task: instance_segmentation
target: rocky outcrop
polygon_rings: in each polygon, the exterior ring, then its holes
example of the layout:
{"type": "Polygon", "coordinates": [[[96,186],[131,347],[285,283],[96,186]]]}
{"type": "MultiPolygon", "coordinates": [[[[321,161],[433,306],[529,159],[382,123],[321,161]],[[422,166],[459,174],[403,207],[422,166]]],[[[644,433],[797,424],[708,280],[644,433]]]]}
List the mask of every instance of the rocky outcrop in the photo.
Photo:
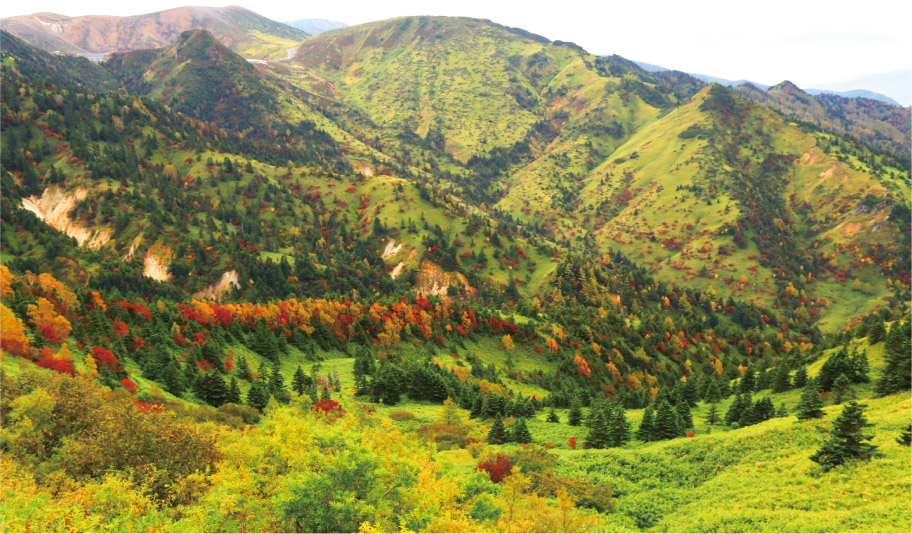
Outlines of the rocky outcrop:
{"type": "Polygon", "coordinates": [[[218,300],[227,292],[236,287],[240,287],[239,280],[239,276],[236,270],[226,271],[221,277],[220,280],[208,286],[204,289],[194,294],[193,297],[199,299],[209,299],[218,300]]]}
{"type": "Polygon", "coordinates": [[[34,196],[22,199],[22,207],[30,211],[53,228],[75,239],[79,246],[95,250],[110,242],[112,238],[112,230],[105,228],[92,228],[78,223],[70,218],[69,214],[76,205],[88,195],[88,189],[76,189],[69,192],[55,186],[46,189],[40,197],[34,196]]]}

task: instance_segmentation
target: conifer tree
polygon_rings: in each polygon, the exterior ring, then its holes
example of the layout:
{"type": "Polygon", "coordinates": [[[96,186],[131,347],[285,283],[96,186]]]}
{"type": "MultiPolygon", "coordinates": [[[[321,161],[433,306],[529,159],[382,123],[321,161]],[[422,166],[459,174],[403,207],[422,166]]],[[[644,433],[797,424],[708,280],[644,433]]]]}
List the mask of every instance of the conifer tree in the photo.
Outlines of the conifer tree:
{"type": "Polygon", "coordinates": [[[469,417],[472,419],[481,417],[483,412],[483,408],[484,404],[483,395],[477,395],[474,400],[471,408],[469,417]]]}
{"type": "Polygon", "coordinates": [[[247,394],[247,405],[262,411],[264,410],[269,401],[269,395],[265,388],[260,381],[255,381],[251,386],[247,394]]]}
{"type": "Polygon", "coordinates": [[[802,365],[796,372],[795,377],[793,383],[794,389],[803,388],[807,385],[808,379],[806,367],[802,365]]]}
{"type": "Polygon", "coordinates": [[[910,336],[912,336],[912,324],[908,321],[900,325],[897,321],[893,325],[884,345],[886,365],[875,387],[877,395],[883,396],[909,389],[912,385],[912,348],[910,348],[910,336]]]}
{"type": "Polygon", "coordinates": [[[240,391],[239,386],[235,377],[232,376],[226,401],[226,403],[241,404],[241,395],[240,391]]]}
{"type": "Polygon", "coordinates": [[[683,432],[679,425],[680,418],[670,403],[666,400],[662,400],[655,412],[655,416],[653,424],[653,432],[652,434],[653,440],[663,440],[672,439],[681,436],[683,432]]]}
{"type": "Polygon", "coordinates": [[[298,366],[293,376],[292,381],[292,390],[300,396],[303,395],[309,385],[310,380],[304,372],[300,366],[298,366]]]}
{"type": "Polygon", "coordinates": [[[776,412],[776,417],[780,418],[788,416],[788,412],[786,408],[785,403],[780,403],[780,405],[776,412]]]}
{"type": "Polygon", "coordinates": [[[653,406],[650,404],[645,407],[641,422],[635,435],[636,439],[646,442],[648,441],[652,441],[653,433],[653,427],[654,423],[653,418],[653,406]]]}
{"type": "Polygon", "coordinates": [[[162,375],[162,380],[167,391],[178,397],[184,392],[184,386],[183,377],[180,371],[179,364],[172,358],[171,360],[164,369],[162,375]]]}
{"type": "Polygon", "coordinates": [[[725,417],[725,424],[730,426],[734,423],[740,423],[743,413],[750,408],[752,401],[749,393],[737,395],[730,405],[725,417]]]}
{"type": "Polygon", "coordinates": [[[912,423],[910,423],[908,427],[901,432],[900,437],[895,441],[901,445],[908,446],[912,445],[912,423]]]}
{"type": "Polygon", "coordinates": [[[722,398],[722,392],[717,378],[713,377],[710,381],[706,389],[706,392],[704,396],[704,400],[708,403],[713,404],[718,403],[722,398]]]}
{"type": "Polygon", "coordinates": [[[718,409],[716,403],[713,403],[709,406],[705,420],[707,424],[712,425],[716,425],[719,421],[718,409]]]}
{"type": "Polygon", "coordinates": [[[620,447],[626,444],[630,439],[631,429],[625,413],[624,407],[621,403],[617,403],[610,412],[608,421],[609,441],[608,446],[613,447],[620,447]]]}
{"type": "Polygon", "coordinates": [[[586,438],[585,443],[585,448],[601,449],[607,447],[610,441],[608,425],[608,421],[604,410],[594,408],[590,416],[589,426],[590,430],[586,438]]]}
{"type": "Polygon", "coordinates": [[[873,344],[885,341],[887,333],[886,332],[883,321],[878,318],[873,318],[867,332],[869,344],[873,344]]]}
{"type": "Polygon", "coordinates": [[[743,374],[739,383],[739,391],[742,393],[752,392],[754,390],[755,382],[755,375],[754,371],[752,367],[748,367],[743,374]]]}
{"type": "Polygon", "coordinates": [[[487,442],[490,444],[502,444],[506,442],[506,432],[501,415],[497,413],[487,437],[487,442]]]}
{"type": "Polygon", "coordinates": [[[872,426],[865,418],[863,411],[866,406],[852,401],[844,409],[840,416],[836,419],[830,439],[823,447],[810,457],[811,460],[821,465],[826,472],[853,459],[869,459],[873,454],[876,447],[868,442],[872,436],[865,435],[863,431],[865,427],[872,426]]]}
{"type": "Polygon", "coordinates": [[[787,391],[791,388],[791,385],[788,367],[784,363],[780,363],[777,367],[775,372],[772,390],[775,393],[779,393],[787,391]]]}
{"type": "Polygon", "coordinates": [[[820,418],[824,415],[822,409],[823,401],[820,392],[816,384],[812,381],[806,385],[802,393],[797,409],[797,416],[799,420],[805,420],[815,418],[820,418]]]}
{"type": "Polygon", "coordinates": [[[511,441],[520,444],[533,443],[532,437],[528,429],[524,418],[520,418],[513,425],[510,433],[511,441]]]}
{"type": "Polygon", "coordinates": [[[849,379],[845,374],[841,374],[833,383],[832,392],[833,404],[841,404],[847,399],[853,396],[851,381],[849,379]]]}
{"type": "Polygon", "coordinates": [[[547,422],[552,423],[560,423],[560,419],[558,415],[555,411],[553,407],[552,407],[547,418],[547,422]]]}
{"type": "Polygon", "coordinates": [[[574,399],[574,400],[568,415],[568,424],[572,426],[580,426],[582,422],[582,412],[578,400],[574,399]]]}
{"type": "Polygon", "coordinates": [[[675,409],[680,418],[680,422],[682,429],[686,429],[693,428],[693,421],[689,403],[684,399],[680,399],[674,406],[675,409]]]}
{"type": "Polygon", "coordinates": [[[249,368],[248,363],[245,357],[241,356],[238,362],[237,369],[238,377],[243,380],[249,380],[253,377],[249,368]]]}
{"type": "Polygon", "coordinates": [[[852,355],[851,360],[854,377],[854,382],[859,383],[866,383],[870,382],[869,371],[869,362],[866,350],[856,351],[852,355]]]}

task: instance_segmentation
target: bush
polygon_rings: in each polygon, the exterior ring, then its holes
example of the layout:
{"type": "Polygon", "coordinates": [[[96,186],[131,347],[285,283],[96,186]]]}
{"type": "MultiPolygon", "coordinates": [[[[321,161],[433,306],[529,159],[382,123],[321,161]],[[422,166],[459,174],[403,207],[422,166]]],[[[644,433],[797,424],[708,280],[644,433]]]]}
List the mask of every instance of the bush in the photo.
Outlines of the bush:
{"type": "Polygon", "coordinates": [[[396,421],[402,421],[411,420],[415,418],[414,414],[412,412],[404,410],[399,410],[390,414],[390,418],[396,421]]]}

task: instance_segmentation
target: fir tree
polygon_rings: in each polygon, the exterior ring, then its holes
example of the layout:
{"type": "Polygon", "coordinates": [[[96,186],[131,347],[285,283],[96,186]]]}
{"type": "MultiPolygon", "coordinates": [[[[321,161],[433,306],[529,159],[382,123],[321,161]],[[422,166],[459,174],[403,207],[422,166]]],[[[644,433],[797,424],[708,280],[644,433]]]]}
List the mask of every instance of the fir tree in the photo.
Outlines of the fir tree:
{"type": "Polygon", "coordinates": [[[610,412],[608,423],[609,441],[608,446],[613,447],[620,447],[626,444],[630,439],[631,432],[629,422],[627,419],[623,405],[618,402],[610,412]]]}
{"type": "Polygon", "coordinates": [[[255,381],[251,386],[247,394],[247,405],[262,411],[264,410],[269,401],[269,396],[264,386],[259,381],[255,381]]]}
{"type": "Polygon", "coordinates": [[[652,442],[654,421],[653,420],[653,406],[650,404],[645,407],[641,422],[635,435],[636,439],[646,442],[651,440],[652,442]]]}
{"type": "Polygon", "coordinates": [[[667,400],[662,400],[656,411],[653,426],[653,431],[652,436],[653,440],[664,440],[676,438],[682,435],[682,430],[679,425],[679,417],[671,405],[667,400]]]}
{"type": "Polygon", "coordinates": [[[742,376],[739,385],[739,392],[744,393],[752,392],[754,388],[755,384],[755,375],[754,371],[752,367],[748,367],[742,376]]]}
{"type": "Polygon", "coordinates": [[[820,418],[824,415],[822,409],[823,401],[819,390],[814,382],[809,382],[805,387],[802,393],[797,409],[797,416],[799,420],[805,420],[815,418],[820,418]]]}
{"type": "Polygon", "coordinates": [[[859,383],[866,383],[870,382],[869,371],[869,362],[866,349],[861,351],[855,351],[851,357],[852,367],[854,375],[854,382],[859,383]]]}
{"type": "Polygon", "coordinates": [[[738,395],[731,403],[725,417],[725,424],[730,426],[734,423],[740,423],[743,413],[750,408],[752,401],[749,393],[738,395]]]}
{"type": "Polygon", "coordinates": [[[773,393],[779,393],[788,391],[791,387],[789,372],[788,367],[781,362],[777,367],[775,373],[772,388],[773,393]]]}
{"type": "Polygon", "coordinates": [[[568,415],[568,424],[572,426],[580,426],[582,422],[582,412],[578,402],[575,398],[568,415]]]}
{"type": "Polygon", "coordinates": [[[869,343],[873,345],[873,344],[885,341],[887,335],[882,319],[874,318],[868,328],[867,334],[869,343]]]}
{"type": "Polygon", "coordinates": [[[710,425],[716,425],[719,421],[718,409],[716,403],[712,403],[709,407],[705,419],[706,423],[710,425]]]}
{"type": "Polygon", "coordinates": [[[237,372],[240,379],[249,381],[252,377],[251,371],[250,371],[247,360],[242,355],[239,359],[237,367],[238,371],[237,372]]]}
{"type": "Polygon", "coordinates": [[[547,418],[547,422],[552,423],[560,423],[560,419],[558,415],[555,411],[553,407],[552,407],[547,418]]]}
{"type": "Polygon", "coordinates": [[[680,418],[680,423],[682,430],[693,428],[693,421],[689,403],[684,399],[680,399],[674,406],[675,409],[680,418]]]}
{"type": "Polygon", "coordinates": [[[497,413],[487,437],[487,442],[490,444],[502,444],[506,442],[506,430],[503,423],[502,417],[497,413]]]}
{"type": "Polygon", "coordinates": [[[807,385],[808,377],[806,367],[802,365],[796,372],[793,384],[794,388],[803,388],[807,385]]]}
{"type": "Polygon", "coordinates": [[[183,377],[180,371],[179,365],[173,358],[164,369],[162,373],[162,380],[167,391],[178,397],[184,392],[184,386],[183,377]]]}
{"type": "Polygon", "coordinates": [[[477,395],[474,400],[471,408],[469,417],[473,419],[478,418],[482,416],[483,410],[484,401],[481,395],[477,395]]]}
{"type": "Polygon", "coordinates": [[[598,409],[593,409],[591,413],[589,426],[590,430],[586,438],[585,443],[585,448],[601,449],[607,447],[610,441],[608,425],[608,421],[604,410],[598,409]]]}
{"type": "Polygon", "coordinates": [[[910,423],[908,427],[901,432],[900,437],[895,441],[901,445],[908,446],[912,445],[912,423],[910,423]]]}
{"type": "Polygon", "coordinates": [[[853,396],[851,381],[849,379],[845,374],[841,374],[833,383],[832,392],[833,404],[841,404],[847,399],[853,396]]]}
{"type": "Polygon", "coordinates": [[[776,412],[776,417],[779,418],[786,417],[788,416],[788,412],[786,408],[785,403],[780,403],[780,405],[776,412]]]}
{"type": "Polygon", "coordinates": [[[226,398],[227,403],[241,404],[241,395],[240,391],[239,386],[235,377],[232,377],[229,387],[227,399],[226,398]]]}
{"type": "Polygon", "coordinates": [[[303,395],[310,385],[311,379],[305,374],[300,366],[298,366],[292,378],[292,390],[300,396],[303,395]]]}
{"type": "Polygon", "coordinates": [[[863,409],[867,406],[851,401],[836,420],[830,439],[820,450],[810,457],[811,460],[821,465],[826,472],[853,459],[869,459],[877,447],[867,442],[872,438],[863,433],[864,428],[872,425],[865,419],[863,409]]]}
{"type": "Polygon", "coordinates": [[[897,321],[893,325],[884,345],[886,365],[875,387],[877,395],[883,396],[909,389],[912,385],[912,348],[910,348],[910,336],[912,336],[912,324],[908,321],[900,325],[897,321]]]}
{"type": "Polygon", "coordinates": [[[707,387],[704,395],[704,399],[707,403],[714,404],[719,402],[722,398],[722,392],[717,378],[713,377],[710,381],[707,387]]]}
{"type": "Polygon", "coordinates": [[[520,444],[533,443],[532,437],[528,429],[524,418],[520,418],[517,422],[512,425],[510,436],[512,441],[520,444]]]}
{"type": "Polygon", "coordinates": [[[286,390],[283,376],[280,372],[278,366],[277,366],[272,369],[269,378],[268,386],[267,386],[269,394],[275,396],[286,390]]]}

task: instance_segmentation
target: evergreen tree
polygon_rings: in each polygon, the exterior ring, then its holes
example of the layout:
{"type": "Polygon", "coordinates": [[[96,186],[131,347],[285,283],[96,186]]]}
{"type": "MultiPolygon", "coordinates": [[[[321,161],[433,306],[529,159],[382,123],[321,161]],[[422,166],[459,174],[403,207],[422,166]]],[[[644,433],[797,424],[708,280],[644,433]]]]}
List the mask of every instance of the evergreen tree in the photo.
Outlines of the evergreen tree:
{"type": "Polygon", "coordinates": [[[775,407],[769,397],[764,397],[764,398],[756,402],[752,408],[754,420],[754,424],[769,420],[775,417],[775,407]]]}
{"type": "Polygon", "coordinates": [[[704,395],[704,399],[707,403],[714,404],[719,402],[722,398],[722,392],[719,383],[718,378],[713,377],[710,381],[707,387],[704,395]]]}
{"type": "Polygon", "coordinates": [[[841,375],[846,375],[850,382],[854,382],[854,375],[852,362],[844,346],[835,354],[825,361],[817,378],[819,388],[823,391],[830,392],[836,379],[841,375]]]}
{"type": "Polygon", "coordinates": [[[910,337],[912,337],[912,323],[907,321],[901,325],[897,322],[894,323],[884,345],[886,365],[875,387],[877,395],[883,396],[909,389],[912,385],[912,347],[910,347],[910,337]]]}
{"type": "Polygon", "coordinates": [[[908,446],[912,445],[912,423],[910,423],[908,427],[901,432],[900,437],[895,441],[901,445],[908,446]]]}
{"type": "Polygon", "coordinates": [[[388,406],[396,405],[400,400],[403,377],[398,367],[391,363],[386,363],[380,370],[378,375],[372,386],[372,398],[373,402],[382,402],[388,406]]]}
{"type": "Polygon", "coordinates": [[[601,449],[606,447],[610,444],[610,439],[607,416],[604,410],[595,408],[591,411],[589,426],[590,430],[586,438],[585,443],[585,448],[601,449]]]}
{"type": "Polygon", "coordinates": [[[520,444],[533,443],[532,437],[528,429],[524,418],[521,418],[512,425],[510,436],[512,441],[520,444]]]}
{"type": "Polygon", "coordinates": [[[811,460],[821,465],[826,472],[853,459],[869,459],[873,454],[876,447],[868,442],[872,436],[865,435],[863,431],[865,427],[872,426],[864,416],[863,410],[866,406],[853,401],[843,409],[843,413],[836,419],[830,439],[820,450],[810,457],[811,460]]]}
{"type": "Polygon", "coordinates": [[[298,366],[293,376],[292,383],[292,390],[300,396],[303,395],[310,385],[311,379],[305,374],[300,366],[298,366]]]}
{"type": "Polygon", "coordinates": [[[498,414],[497,414],[487,437],[487,442],[490,444],[502,444],[506,442],[506,430],[503,423],[502,417],[498,414]]]}
{"type": "Polygon", "coordinates": [[[369,392],[370,381],[376,372],[375,359],[370,350],[365,348],[357,352],[354,364],[353,372],[358,396],[369,392]]]}
{"type": "Polygon", "coordinates": [[[227,403],[241,404],[241,395],[240,391],[239,386],[235,377],[232,377],[229,388],[227,399],[226,398],[227,403]]]}
{"type": "Polygon", "coordinates": [[[851,359],[854,378],[854,382],[859,383],[866,383],[870,382],[869,371],[869,363],[866,349],[861,351],[855,351],[852,355],[851,359]]]}
{"type": "Polygon", "coordinates": [[[238,361],[237,370],[238,377],[243,380],[249,380],[253,377],[249,368],[248,363],[245,357],[241,356],[238,361]]]}
{"type": "Polygon", "coordinates": [[[271,371],[267,388],[270,395],[276,396],[286,390],[283,376],[280,372],[278,366],[275,366],[271,371]]]}
{"type": "Polygon", "coordinates": [[[630,440],[631,430],[623,405],[618,402],[610,412],[608,421],[609,441],[608,446],[613,447],[620,447],[624,445],[630,440]]]}
{"type": "Polygon", "coordinates": [[[847,399],[852,397],[853,395],[851,382],[845,374],[842,374],[834,381],[832,391],[833,404],[841,404],[847,399]]]}
{"type": "Polygon", "coordinates": [[[874,318],[868,326],[867,334],[869,343],[873,345],[873,344],[885,341],[887,333],[886,332],[883,321],[878,318],[874,318]]]}
{"type": "Polygon", "coordinates": [[[776,417],[780,418],[788,416],[788,412],[786,408],[785,403],[780,403],[780,405],[776,412],[776,417]]]}
{"type": "Polygon", "coordinates": [[[725,424],[730,426],[734,423],[740,423],[743,413],[751,406],[752,402],[749,394],[739,394],[731,403],[725,417],[725,424]]]}
{"type": "Polygon", "coordinates": [[[693,421],[689,403],[684,399],[680,399],[674,406],[675,409],[680,418],[680,423],[682,430],[693,428],[693,421]]]}
{"type": "Polygon", "coordinates": [[[263,412],[269,401],[269,395],[265,388],[260,381],[255,381],[251,386],[247,394],[247,405],[255,408],[263,412]]]}
{"type": "Polygon", "coordinates": [[[164,369],[162,373],[162,380],[167,391],[178,397],[184,392],[184,384],[182,375],[178,363],[173,358],[164,369]]]}
{"type": "Polygon", "coordinates": [[[667,400],[662,400],[655,412],[655,417],[653,423],[652,439],[657,441],[676,438],[683,434],[682,430],[679,425],[679,417],[671,405],[667,400]]]}
{"type": "Polygon", "coordinates": [[[742,393],[746,393],[754,391],[755,381],[755,375],[754,371],[752,367],[748,367],[745,371],[741,378],[739,385],[739,391],[742,393]]]}
{"type": "Polygon", "coordinates": [[[706,423],[710,425],[714,425],[719,422],[719,418],[718,411],[716,403],[711,403],[709,407],[705,419],[706,423]]]}
{"type": "Polygon", "coordinates": [[[802,365],[796,372],[793,384],[794,388],[803,388],[807,385],[808,377],[806,367],[802,365]]]}
{"type": "Polygon", "coordinates": [[[552,423],[560,423],[560,419],[558,415],[555,411],[553,407],[552,407],[547,418],[547,422],[552,423]]]}
{"type": "Polygon", "coordinates": [[[469,417],[473,419],[478,418],[482,416],[483,410],[484,401],[482,395],[477,395],[474,400],[471,408],[469,417]]]}
{"type": "Polygon", "coordinates": [[[797,409],[797,416],[799,420],[805,420],[815,418],[820,418],[824,415],[822,409],[823,401],[820,392],[815,382],[809,382],[805,387],[802,393],[797,409]]]}
{"type": "Polygon", "coordinates": [[[578,402],[575,398],[568,415],[568,424],[572,426],[580,426],[582,422],[582,412],[578,402]]]}
{"type": "Polygon", "coordinates": [[[645,407],[642,419],[637,431],[635,434],[636,439],[646,442],[652,441],[654,428],[653,413],[653,406],[650,404],[645,407]]]}
{"type": "Polygon", "coordinates": [[[773,393],[779,393],[787,391],[791,388],[790,377],[788,368],[784,363],[780,363],[777,367],[775,373],[772,388],[773,393]]]}

